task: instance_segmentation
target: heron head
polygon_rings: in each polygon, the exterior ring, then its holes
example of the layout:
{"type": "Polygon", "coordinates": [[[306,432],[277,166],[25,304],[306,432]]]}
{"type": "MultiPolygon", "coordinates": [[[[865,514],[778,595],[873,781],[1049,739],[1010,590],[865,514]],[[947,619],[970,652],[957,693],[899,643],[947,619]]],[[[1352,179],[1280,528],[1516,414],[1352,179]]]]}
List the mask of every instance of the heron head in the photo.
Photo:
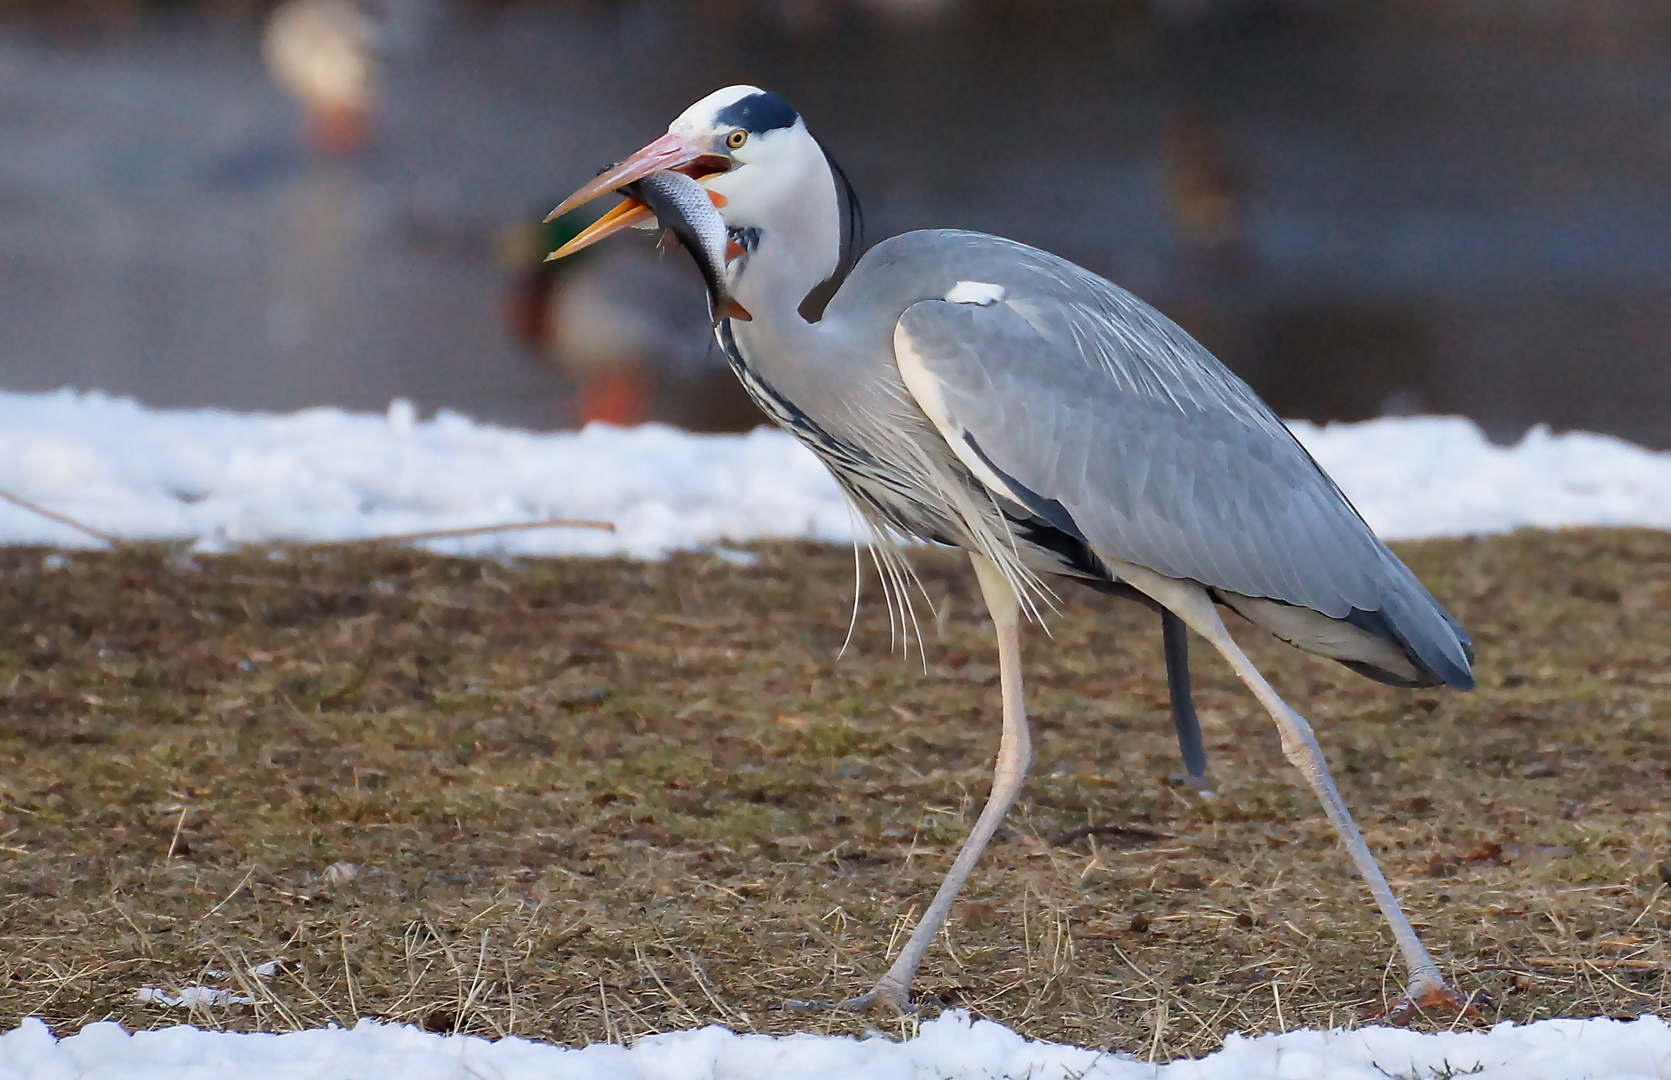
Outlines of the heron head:
{"type": "MultiPolygon", "coordinates": [[[[751,86],[738,85],[717,90],[691,105],[670,124],[667,133],[601,173],[555,208],[553,217],[657,172],[676,169],[705,186],[727,227],[765,235],[822,280],[836,274],[857,242],[858,210],[846,181],[797,113],[780,95],[751,86]]],[[[626,226],[645,222],[648,214],[628,206],[613,211],[560,253],[578,250],[626,226]]]]}
{"type": "Polygon", "coordinates": [[[697,157],[686,168],[719,198],[715,200],[727,225],[734,229],[767,228],[804,215],[826,189],[833,194],[826,157],[797,112],[779,95],[750,86],[733,86],[718,90],[694,104],[671,123],[667,139],[678,141],[697,157]]]}
{"type": "Polygon", "coordinates": [[[719,197],[713,199],[731,227],[749,227],[760,211],[793,194],[794,180],[804,173],[806,160],[822,163],[822,153],[796,112],[779,95],[750,86],[732,86],[713,92],[690,107],[670,124],[667,133],[618,163],[605,169],[560,204],[547,220],[659,171],[675,170],[693,177],[719,197]],[[733,208],[729,204],[740,197],[743,205],[733,208]]]}

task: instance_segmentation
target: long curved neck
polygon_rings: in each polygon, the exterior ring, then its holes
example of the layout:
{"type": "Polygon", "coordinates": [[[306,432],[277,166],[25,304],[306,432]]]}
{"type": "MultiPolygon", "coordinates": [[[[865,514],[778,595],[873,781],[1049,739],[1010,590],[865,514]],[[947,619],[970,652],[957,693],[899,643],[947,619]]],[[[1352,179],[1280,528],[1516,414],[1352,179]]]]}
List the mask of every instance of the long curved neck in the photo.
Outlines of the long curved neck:
{"type": "Polygon", "coordinates": [[[741,338],[771,341],[776,348],[789,348],[815,331],[801,310],[808,295],[836,273],[842,259],[842,216],[834,177],[820,147],[801,131],[804,140],[782,170],[774,174],[764,189],[747,193],[758,208],[753,220],[740,222],[745,253],[733,261],[727,276],[731,292],[753,319],[733,326],[741,338]]]}
{"type": "Polygon", "coordinates": [[[839,253],[826,260],[792,235],[774,229],[762,229],[753,240],[753,249],[737,261],[737,268],[731,283],[731,292],[752,317],[743,332],[747,336],[766,334],[786,342],[811,333],[814,328],[802,314],[801,307],[807,296],[833,273],[839,253]]]}

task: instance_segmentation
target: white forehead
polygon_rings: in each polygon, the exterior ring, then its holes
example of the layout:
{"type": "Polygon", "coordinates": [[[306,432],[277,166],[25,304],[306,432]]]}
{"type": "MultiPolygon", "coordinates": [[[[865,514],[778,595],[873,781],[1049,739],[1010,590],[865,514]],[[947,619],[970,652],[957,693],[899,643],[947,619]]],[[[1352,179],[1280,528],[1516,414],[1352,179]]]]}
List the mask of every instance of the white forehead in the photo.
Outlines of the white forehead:
{"type": "Polygon", "coordinates": [[[763,93],[759,88],[748,85],[734,85],[717,90],[704,97],[689,107],[669,125],[669,132],[684,134],[709,132],[714,129],[717,115],[726,108],[745,98],[763,93]]]}

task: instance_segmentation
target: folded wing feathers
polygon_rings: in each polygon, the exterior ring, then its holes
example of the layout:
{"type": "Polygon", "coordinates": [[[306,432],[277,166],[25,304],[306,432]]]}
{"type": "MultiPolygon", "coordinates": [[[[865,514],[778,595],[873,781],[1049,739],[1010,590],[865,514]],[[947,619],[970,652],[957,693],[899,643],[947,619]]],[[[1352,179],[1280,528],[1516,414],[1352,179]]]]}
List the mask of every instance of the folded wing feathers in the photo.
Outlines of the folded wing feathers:
{"type": "Polygon", "coordinates": [[[982,306],[928,300],[908,308],[897,326],[934,379],[954,423],[971,431],[995,464],[1032,490],[1065,506],[1096,550],[1108,556],[1250,596],[1272,598],[1344,619],[1354,609],[1383,611],[1425,663],[1448,682],[1469,681],[1465,637],[1403,564],[1378,541],[1338,489],[1254,393],[1165,317],[1122,290],[1057,259],[1015,244],[1005,261],[1024,270],[999,279],[983,266],[982,280],[1002,280],[1005,298],[982,306]]]}

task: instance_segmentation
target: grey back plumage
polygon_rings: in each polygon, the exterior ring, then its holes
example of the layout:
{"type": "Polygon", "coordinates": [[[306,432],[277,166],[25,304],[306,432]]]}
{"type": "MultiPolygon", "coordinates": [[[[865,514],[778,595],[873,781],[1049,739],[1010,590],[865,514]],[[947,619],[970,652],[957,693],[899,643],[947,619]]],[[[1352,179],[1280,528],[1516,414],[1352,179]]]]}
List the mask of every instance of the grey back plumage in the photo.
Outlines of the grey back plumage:
{"type": "Polygon", "coordinates": [[[1255,393],[1170,320],[1129,293],[1065,260],[1022,244],[976,233],[924,230],[892,238],[866,253],[828,309],[825,325],[845,326],[873,348],[897,329],[937,382],[960,437],[1000,476],[1029,513],[1074,536],[1103,558],[1128,562],[1224,591],[1304,607],[1397,641],[1441,682],[1471,687],[1468,638],[1400,560],[1377,539],[1343,494],[1255,393]],[[940,300],[961,280],[1001,287],[1002,298],[982,304],[940,300]]]}

